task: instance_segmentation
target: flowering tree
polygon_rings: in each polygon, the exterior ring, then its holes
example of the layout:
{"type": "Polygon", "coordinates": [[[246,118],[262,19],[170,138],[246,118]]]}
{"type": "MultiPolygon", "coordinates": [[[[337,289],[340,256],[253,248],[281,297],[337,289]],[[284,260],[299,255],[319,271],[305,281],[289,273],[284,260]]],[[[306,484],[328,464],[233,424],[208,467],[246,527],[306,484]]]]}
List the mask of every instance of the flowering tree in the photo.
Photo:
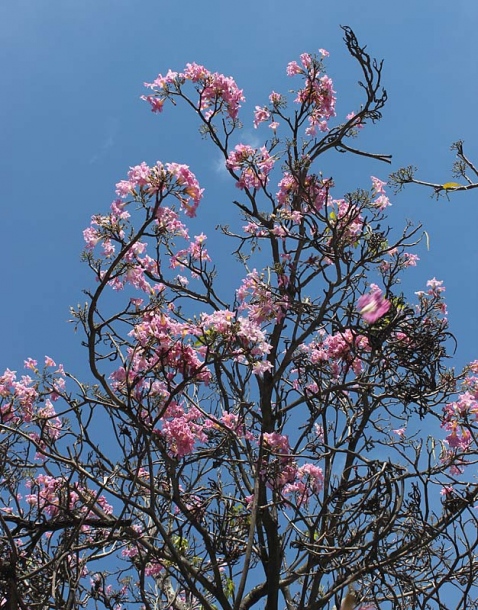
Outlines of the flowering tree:
{"type": "Polygon", "coordinates": [[[326,51],[291,62],[286,71],[296,85],[291,113],[287,97],[272,91],[267,105],[255,107],[254,125],[266,140],[261,148],[238,142],[239,112],[244,97],[234,80],[195,64],[155,79],[144,98],[155,113],[183,103],[197,114],[202,132],[222,154],[225,168],[238,187],[239,226],[221,229],[235,255],[238,283],[231,295],[218,279],[222,263],[209,255],[204,234],[190,237],[184,217],[195,217],[204,192],[190,168],[176,163],[136,164],[116,187],[117,196],[108,214],[94,216],[85,236],[85,260],[96,279],[84,305],[72,311],[77,326],[82,329],[92,380],[86,384],[47,357],[43,364],[28,358],[24,376],[8,370],[0,377],[0,547],[0,607],[14,609],[134,608],[184,610],[302,609],[342,608],[476,608],[476,515],[473,509],[478,489],[470,472],[477,459],[478,361],[459,374],[447,367],[448,332],[442,282],[433,279],[409,300],[400,290],[400,276],[418,261],[412,250],[420,238],[420,227],[407,226],[397,237],[385,224],[388,201],[384,182],[373,176],[369,189],[337,197],[332,179],[319,174],[318,157],[333,149],[387,162],[388,156],[365,152],[349,144],[365,125],[377,121],[387,96],[380,86],[382,67],[360,47],[351,29],[344,28],[346,45],[362,71],[363,106],[342,120],[336,118],[334,85],[325,72],[326,51]]]}

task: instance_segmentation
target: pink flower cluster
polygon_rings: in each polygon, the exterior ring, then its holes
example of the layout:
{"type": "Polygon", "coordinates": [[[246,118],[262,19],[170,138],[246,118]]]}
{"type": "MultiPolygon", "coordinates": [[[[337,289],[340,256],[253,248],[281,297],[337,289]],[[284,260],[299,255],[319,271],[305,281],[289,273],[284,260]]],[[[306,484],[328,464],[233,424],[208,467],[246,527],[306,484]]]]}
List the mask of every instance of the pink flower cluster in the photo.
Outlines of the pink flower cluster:
{"type": "MultiPolygon", "coordinates": [[[[147,247],[146,243],[138,241],[130,245],[129,249],[124,254],[122,262],[121,273],[114,276],[108,283],[114,290],[122,290],[127,284],[150,295],[159,289],[158,285],[152,286],[149,281],[147,275],[149,273],[154,274],[158,274],[158,266],[155,260],[145,253],[147,247]]],[[[103,241],[103,254],[106,258],[110,258],[115,251],[115,247],[111,242],[111,238],[105,237],[103,241]]],[[[92,224],[99,222],[97,217],[93,217],[92,224]]],[[[105,272],[101,270],[100,275],[101,280],[104,276],[105,272]]],[[[122,237],[117,240],[121,243],[122,237]]]]}
{"type": "Polygon", "coordinates": [[[174,72],[170,70],[165,76],[160,75],[151,83],[144,83],[146,88],[153,90],[153,95],[142,96],[142,99],[149,103],[153,112],[162,112],[165,100],[173,95],[179,95],[182,87],[187,80],[194,83],[199,96],[198,109],[206,112],[206,118],[210,119],[220,113],[224,113],[233,120],[237,119],[239,109],[245,98],[242,91],[232,77],[227,77],[219,73],[212,73],[203,66],[195,63],[188,63],[183,72],[174,72]]]}
{"type": "MultiPolygon", "coordinates": [[[[131,196],[145,208],[149,202],[151,207],[155,207],[153,220],[159,235],[165,235],[167,239],[176,236],[189,239],[187,230],[173,209],[160,205],[163,198],[170,194],[178,199],[187,216],[193,217],[203,193],[194,175],[186,165],[171,163],[164,165],[159,162],[150,168],[145,162],[130,168],[127,179],[117,183],[117,193],[121,198],[112,202],[109,216],[94,215],[88,228],[83,231],[87,251],[91,251],[101,243],[102,249],[102,256],[109,260],[115,255],[117,243],[124,254],[120,265],[115,266],[113,274],[111,267],[107,266],[103,269],[98,265],[98,280],[103,280],[108,269],[110,276],[107,283],[115,290],[121,290],[128,284],[150,295],[161,291],[163,285],[151,283],[151,278],[159,275],[157,260],[146,254],[147,242],[137,241],[128,245],[127,238],[131,230],[129,224],[130,214],[126,208],[130,203],[121,199],[131,196]]],[[[184,265],[189,261],[203,261],[210,260],[203,245],[206,236],[200,234],[189,244],[189,248],[181,250],[170,260],[173,266],[184,265]]]]}
{"type": "Polygon", "coordinates": [[[26,502],[31,506],[36,506],[39,512],[43,512],[51,518],[64,514],[68,515],[75,511],[88,517],[94,517],[95,514],[89,506],[92,498],[95,498],[98,507],[103,513],[110,514],[113,512],[113,508],[107,501],[103,495],[96,497],[96,494],[77,483],[73,483],[61,477],[55,477],[44,474],[39,474],[36,478],[26,482],[26,486],[31,490],[30,494],[25,495],[26,502]]]}
{"type": "Polygon", "coordinates": [[[274,165],[274,159],[265,146],[258,149],[242,144],[238,144],[233,151],[230,152],[226,161],[226,167],[231,170],[241,172],[240,177],[236,184],[238,188],[258,189],[264,187],[268,180],[268,176],[274,165]]]}
{"type": "Polygon", "coordinates": [[[297,465],[291,453],[288,437],[277,432],[263,434],[264,445],[267,449],[270,456],[269,460],[264,460],[262,472],[262,476],[266,479],[269,486],[275,489],[283,489],[286,484],[291,482],[295,479],[297,471],[297,465]]]}
{"type": "Polygon", "coordinates": [[[248,312],[248,316],[254,323],[259,324],[272,320],[278,322],[283,318],[288,308],[288,301],[286,295],[279,298],[272,293],[271,286],[265,283],[263,279],[259,274],[255,268],[242,280],[240,287],[236,290],[236,294],[239,304],[239,310],[248,312]]]}
{"type": "Polygon", "coordinates": [[[251,432],[247,430],[244,424],[236,413],[226,412],[225,411],[219,420],[220,424],[233,433],[239,438],[245,438],[250,441],[256,440],[254,436],[251,432]]]}
{"type": "Polygon", "coordinates": [[[271,115],[270,111],[265,107],[256,106],[255,108],[254,117],[254,128],[257,128],[261,122],[263,122],[269,119],[271,115]]]}
{"type": "MultiPolygon", "coordinates": [[[[30,438],[34,441],[40,450],[47,440],[54,441],[58,439],[61,433],[62,425],[61,421],[58,417],[53,404],[59,397],[65,386],[64,370],[61,364],[53,375],[47,371],[49,367],[57,367],[55,363],[48,355],[45,359],[45,370],[44,375],[45,387],[41,395],[39,391],[39,382],[28,375],[24,375],[18,380],[15,372],[8,369],[0,377],[0,421],[3,423],[24,425],[29,423],[32,430],[29,434],[30,438]],[[35,426],[39,427],[39,432],[35,432],[35,426]]],[[[25,361],[25,368],[32,370],[36,375],[40,375],[37,366],[37,361],[30,358],[25,361]]]]}
{"type": "Polygon", "coordinates": [[[177,213],[172,209],[168,207],[161,207],[157,209],[156,218],[156,222],[159,234],[165,234],[172,237],[181,237],[185,239],[189,239],[188,231],[185,225],[180,221],[177,213]]]}
{"type": "Polygon", "coordinates": [[[262,473],[270,487],[280,491],[284,497],[294,494],[296,498],[296,504],[300,506],[308,503],[311,495],[319,493],[323,487],[323,470],[315,464],[307,463],[299,466],[291,451],[288,437],[275,432],[272,433],[264,433],[263,437],[265,446],[270,454],[269,460],[264,461],[262,473]]]}
{"type": "Polygon", "coordinates": [[[255,320],[249,317],[241,317],[228,310],[224,310],[208,314],[202,314],[198,328],[192,332],[199,336],[204,346],[197,351],[203,354],[213,354],[215,350],[212,342],[217,341],[222,347],[223,358],[226,349],[227,356],[238,362],[246,362],[251,365],[253,374],[260,375],[272,369],[272,364],[264,358],[270,353],[271,346],[266,340],[266,335],[255,320]]]}
{"type": "Polygon", "coordinates": [[[374,324],[388,312],[391,306],[390,302],[382,296],[382,290],[376,285],[371,283],[371,289],[369,293],[363,295],[358,299],[357,308],[360,314],[367,323],[374,324]]]}
{"type": "Polygon", "coordinates": [[[154,433],[158,435],[165,441],[168,453],[173,457],[180,458],[190,455],[194,452],[198,445],[207,443],[211,430],[216,433],[220,431],[234,434],[238,438],[245,438],[250,441],[255,441],[254,435],[247,430],[237,414],[226,412],[217,420],[212,415],[206,416],[194,407],[187,409],[175,402],[171,402],[160,420],[160,427],[154,429],[154,433]]]}
{"type": "MultiPolygon", "coordinates": [[[[194,176],[187,166],[176,164],[168,164],[164,167],[158,162],[152,169],[144,163],[129,169],[128,180],[120,181],[117,185],[117,193],[124,197],[129,195],[138,196],[137,188],[147,197],[159,191],[164,195],[169,192],[179,199],[182,207],[188,216],[194,216],[203,192],[194,176]]],[[[101,241],[105,258],[111,258],[115,252],[114,240],[123,248],[129,214],[125,207],[129,204],[118,199],[111,204],[111,212],[108,216],[93,215],[90,226],[83,231],[87,251],[92,251],[101,241]]],[[[139,256],[145,252],[146,244],[138,241],[130,247],[124,258],[127,268],[122,277],[116,276],[110,282],[114,289],[122,289],[126,282],[150,294],[153,289],[145,277],[146,272],[158,273],[156,261],[147,255],[139,256]]],[[[169,207],[158,207],[155,220],[159,230],[171,236],[178,236],[188,239],[186,227],[180,222],[176,212],[169,207]]]]}
{"type": "Polygon", "coordinates": [[[194,241],[191,241],[188,248],[180,250],[171,256],[170,263],[170,268],[185,267],[193,268],[195,262],[199,262],[201,264],[207,261],[211,261],[206,248],[203,246],[207,238],[202,232],[199,236],[194,236],[194,241]]]}
{"type": "Polygon", "coordinates": [[[478,360],[468,365],[468,375],[465,380],[463,386],[463,391],[456,401],[447,404],[444,408],[444,413],[442,427],[449,433],[446,440],[451,449],[466,452],[472,442],[473,438],[469,428],[471,424],[478,422],[478,360]]]}
{"type": "Polygon", "coordinates": [[[351,369],[357,376],[362,370],[362,361],[360,357],[361,352],[370,352],[370,346],[367,338],[363,335],[357,334],[347,328],[345,331],[330,335],[325,333],[325,331],[319,331],[319,337],[310,343],[301,345],[300,351],[308,356],[308,361],[313,365],[317,365],[321,363],[327,363],[330,367],[332,375],[336,378],[341,374],[351,369]]]}
{"type": "Polygon", "coordinates": [[[447,308],[442,293],[446,290],[443,285],[443,281],[440,281],[435,278],[430,279],[432,280],[428,280],[426,285],[428,289],[427,291],[418,291],[414,294],[418,296],[422,306],[429,302],[433,301],[434,308],[442,314],[447,315],[447,308]]]}
{"type": "Polygon", "coordinates": [[[305,86],[297,92],[296,102],[306,105],[311,109],[308,115],[309,126],[306,130],[306,134],[310,136],[315,136],[318,130],[324,132],[328,131],[328,127],[327,120],[336,115],[335,110],[336,99],[332,80],[326,75],[320,76],[320,66],[316,59],[304,52],[300,57],[302,67],[298,65],[295,61],[289,63],[286,71],[288,76],[305,75],[305,86]]]}
{"type": "MultiPolygon", "coordinates": [[[[269,97],[269,99],[272,105],[272,109],[270,110],[266,107],[256,106],[254,113],[254,128],[258,128],[261,123],[273,118],[275,113],[282,102],[282,96],[276,92],[272,92],[269,97]]],[[[279,126],[279,124],[276,120],[272,120],[268,126],[271,129],[276,132],[279,126]]]]}
{"type": "Polygon", "coordinates": [[[192,217],[196,216],[196,210],[202,197],[204,190],[200,188],[198,181],[187,165],[175,163],[168,163],[164,165],[158,161],[155,166],[149,167],[144,161],[139,165],[130,168],[127,180],[123,180],[117,183],[116,192],[121,199],[137,194],[136,189],[141,189],[149,195],[168,192],[172,194],[180,201],[181,205],[187,216],[192,217]]]}
{"type": "MultiPolygon", "coordinates": [[[[305,131],[306,135],[315,136],[318,131],[327,132],[329,128],[327,121],[335,115],[335,99],[332,80],[325,74],[321,75],[322,63],[314,56],[304,53],[300,55],[301,66],[295,61],[290,61],[286,68],[287,76],[294,76],[299,75],[305,77],[305,86],[297,92],[295,102],[303,105],[306,109],[309,126],[305,131]]],[[[280,124],[274,119],[278,113],[280,117],[280,107],[285,104],[285,99],[279,94],[274,91],[268,96],[272,107],[256,106],[254,113],[254,127],[257,128],[262,122],[272,119],[268,127],[275,132],[280,124]]],[[[320,52],[323,58],[327,52],[321,48],[320,52]]]]}
{"type": "Polygon", "coordinates": [[[207,436],[204,430],[204,421],[203,416],[199,410],[195,408],[191,408],[187,410],[183,407],[175,403],[171,403],[168,407],[166,412],[161,419],[162,423],[160,430],[155,430],[155,432],[164,438],[170,455],[180,458],[192,453],[197,442],[203,443],[207,441],[207,436]]]}
{"type": "Polygon", "coordinates": [[[318,494],[323,488],[323,484],[324,478],[322,469],[317,465],[310,463],[306,463],[299,467],[296,472],[294,481],[290,483],[286,484],[283,491],[284,495],[295,494],[295,501],[298,507],[307,504],[312,494],[318,494]]]}
{"type": "Polygon", "coordinates": [[[209,382],[211,374],[200,358],[199,351],[186,341],[186,336],[191,333],[192,327],[189,323],[177,322],[161,310],[156,312],[152,311],[144,314],[141,320],[130,333],[135,341],[135,348],[129,350],[129,360],[126,368],[122,366],[112,373],[111,377],[117,390],[126,391],[128,385],[134,383],[138,394],[145,387],[146,379],[149,373],[160,375],[171,385],[177,377],[181,379],[177,382],[186,381],[209,382]]]}
{"type": "Polygon", "coordinates": [[[364,225],[364,220],[361,214],[360,208],[356,205],[345,200],[341,199],[329,201],[328,204],[331,209],[329,216],[329,224],[333,227],[335,232],[343,245],[354,245],[357,241],[362,233],[364,225]]]}
{"type": "MultiPolygon", "coordinates": [[[[400,253],[397,248],[387,249],[387,254],[392,260],[394,265],[402,269],[409,268],[407,267],[417,266],[417,264],[420,259],[416,254],[405,252],[400,253]]],[[[390,268],[392,264],[389,260],[382,260],[379,266],[379,268],[382,273],[386,273],[390,268]]]]}
{"type": "Polygon", "coordinates": [[[314,174],[311,174],[306,177],[303,184],[299,185],[297,178],[288,172],[285,172],[279,184],[279,190],[276,195],[278,203],[284,208],[289,210],[292,209],[298,210],[299,206],[304,213],[310,210],[320,211],[325,204],[329,203],[328,196],[329,189],[332,185],[332,180],[325,180],[314,174]]]}
{"type": "Polygon", "coordinates": [[[372,192],[375,197],[374,201],[372,202],[372,206],[382,211],[391,205],[391,203],[387,196],[384,188],[387,183],[378,179],[377,177],[371,176],[372,184],[372,192]]]}

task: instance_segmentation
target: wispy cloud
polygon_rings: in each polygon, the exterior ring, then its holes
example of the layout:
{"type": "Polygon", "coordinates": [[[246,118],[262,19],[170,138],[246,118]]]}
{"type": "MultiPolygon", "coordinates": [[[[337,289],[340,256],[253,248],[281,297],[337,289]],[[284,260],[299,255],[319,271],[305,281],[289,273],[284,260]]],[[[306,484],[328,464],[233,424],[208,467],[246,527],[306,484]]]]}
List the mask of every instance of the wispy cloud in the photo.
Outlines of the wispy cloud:
{"type": "Polygon", "coordinates": [[[106,122],[105,133],[106,134],[103,140],[98,149],[95,153],[91,158],[89,162],[91,164],[97,163],[103,156],[105,156],[108,150],[113,147],[115,140],[117,134],[119,130],[119,119],[115,117],[108,117],[106,122]]]}

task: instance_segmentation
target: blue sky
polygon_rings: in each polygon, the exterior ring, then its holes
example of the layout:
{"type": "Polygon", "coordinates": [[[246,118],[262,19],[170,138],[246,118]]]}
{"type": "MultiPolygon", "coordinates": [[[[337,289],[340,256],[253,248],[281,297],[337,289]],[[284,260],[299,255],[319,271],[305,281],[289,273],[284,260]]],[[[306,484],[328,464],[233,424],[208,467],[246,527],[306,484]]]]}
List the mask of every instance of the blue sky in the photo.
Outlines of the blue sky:
{"type": "MultiPolygon", "coordinates": [[[[172,106],[156,117],[139,98],[143,91],[142,83],[192,60],[234,77],[248,98],[243,116],[247,137],[253,137],[252,111],[255,104],[265,104],[270,91],[288,88],[284,66],[304,51],[330,50],[328,70],[334,80],[340,117],[357,107],[359,70],[345,49],[339,24],[351,26],[373,56],[385,59],[383,82],[390,96],[381,124],[365,129],[358,144],[372,151],[394,154],[392,168],[367,159],[351,159],[336,154],[324,159],[323,172],[331,174],[344,192],[370,186],[370,174],[385,179],[389,171],[408,164],[419,166],[419,177],[440,183],[449,180],[453,156],[448,147],[454,140],[464,139],[470,157],[478,163],[478,125],[476,111],[478,76],[477,3],[464,0],[343,1],[324,3],[306,0],[295,7],[287,0],[204,1],[156,0],[5,0],[0,7],[0,60],[3,94],[0,98],[2,213],[2,275],[0,371],[7,367],[20,371],[25,357],[42,358],[46,352],[74,372],[84,369],[84,351],[68,322],[70,306],[86,300],[81,290],[92,283],[86,266],[81,264],[82,234],[92,214],[106,211],[114,195],[114,184],[126,175],[127,168],[141,161],[175,161],[189,164],[207,190],[196,225],[208,227],[227,221],[235,191],[216,170],[217,153],[199,137],[193,117],[172,106]]],[[[477,289],[477,261],[478,191],[435,201],[426,190],[411,186],[393,200],[389,223],[399,231],[407,218],[423,224],[430,237],[430,251],[422,246],[420,267],[409,272],[405,286],[409,292],[422,289],[426,280],[434,276],[445,281],[451,329],[458,338],[457,366],[478,357],[477,289]]]]}

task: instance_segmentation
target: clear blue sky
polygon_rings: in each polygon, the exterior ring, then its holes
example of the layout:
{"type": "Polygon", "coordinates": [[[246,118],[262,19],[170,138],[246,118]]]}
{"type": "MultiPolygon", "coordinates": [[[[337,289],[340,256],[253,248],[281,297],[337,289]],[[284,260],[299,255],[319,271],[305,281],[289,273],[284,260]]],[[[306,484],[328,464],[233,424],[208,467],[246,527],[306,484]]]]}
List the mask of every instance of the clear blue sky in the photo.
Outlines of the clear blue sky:
{"type": "MultiPolygon", "coordinates": [[[[476,108],[478,93],[478,3],[468,0],[403,0],[399,3],[385,0],[323,2],[307,0],[293,6],[290,0],[207,0],[202,2],[173,0],[4,0],[0,7],[0,63],[3,93],[0,97],[2,213],[2,275],[0,371],[7,367],[20,370],[27,355],[41,360],[46,352],[74,372],[82,369],[84,352],[68,321],[69,306],[85,300],[82,288],[91,283],[87,268],[80,263],[82,232],[93,213],[106,211],[114,195],[114,184],[125,176],[128,167],[139,162],[175,161],[189,164],[207,190],[197,223],[226,222],[234,193],[215,170],[215,151],[200,140],[191,117],[172,107],[156,117],[140,99],[142,83],[192,60],[234,77],[248,98],[244,120],[251,135],[253,105],[265,103],[270,90],[288,87],[284,66],[304,51],[330,50],[329,71],[334,80],[341,117],[358,105],[358,67],[347,54],[339,25],[350,25],[373,56],[386,59],[382,79],[390,97],[381,124],[366,129],[359,144],[376,152],[393,153],[392,170],[409,163],[420,167],[419,177],[439,182],[449,181],[453,157],[448,148],[455,139],[464,139],[470,156],[478,163],[478,126],[476,108]]],[[[430,237],[430,251],[420,249],[421,265],[408,273],[407,290],[421,290],[429,277],[445,280],[452,329],[459,340],[457,365],[478,357],[477,325],[478,191],[435,202],[426,191],[413,186],[394,199],[389,222],[398,230],[406,218],[423,222],[430,237]]],[[[370,174],[385,179],[391,168],[369,160],[348,160],[336,154],[325,159],[323,167],[345,191],[369,187],[370,174]]]]}

